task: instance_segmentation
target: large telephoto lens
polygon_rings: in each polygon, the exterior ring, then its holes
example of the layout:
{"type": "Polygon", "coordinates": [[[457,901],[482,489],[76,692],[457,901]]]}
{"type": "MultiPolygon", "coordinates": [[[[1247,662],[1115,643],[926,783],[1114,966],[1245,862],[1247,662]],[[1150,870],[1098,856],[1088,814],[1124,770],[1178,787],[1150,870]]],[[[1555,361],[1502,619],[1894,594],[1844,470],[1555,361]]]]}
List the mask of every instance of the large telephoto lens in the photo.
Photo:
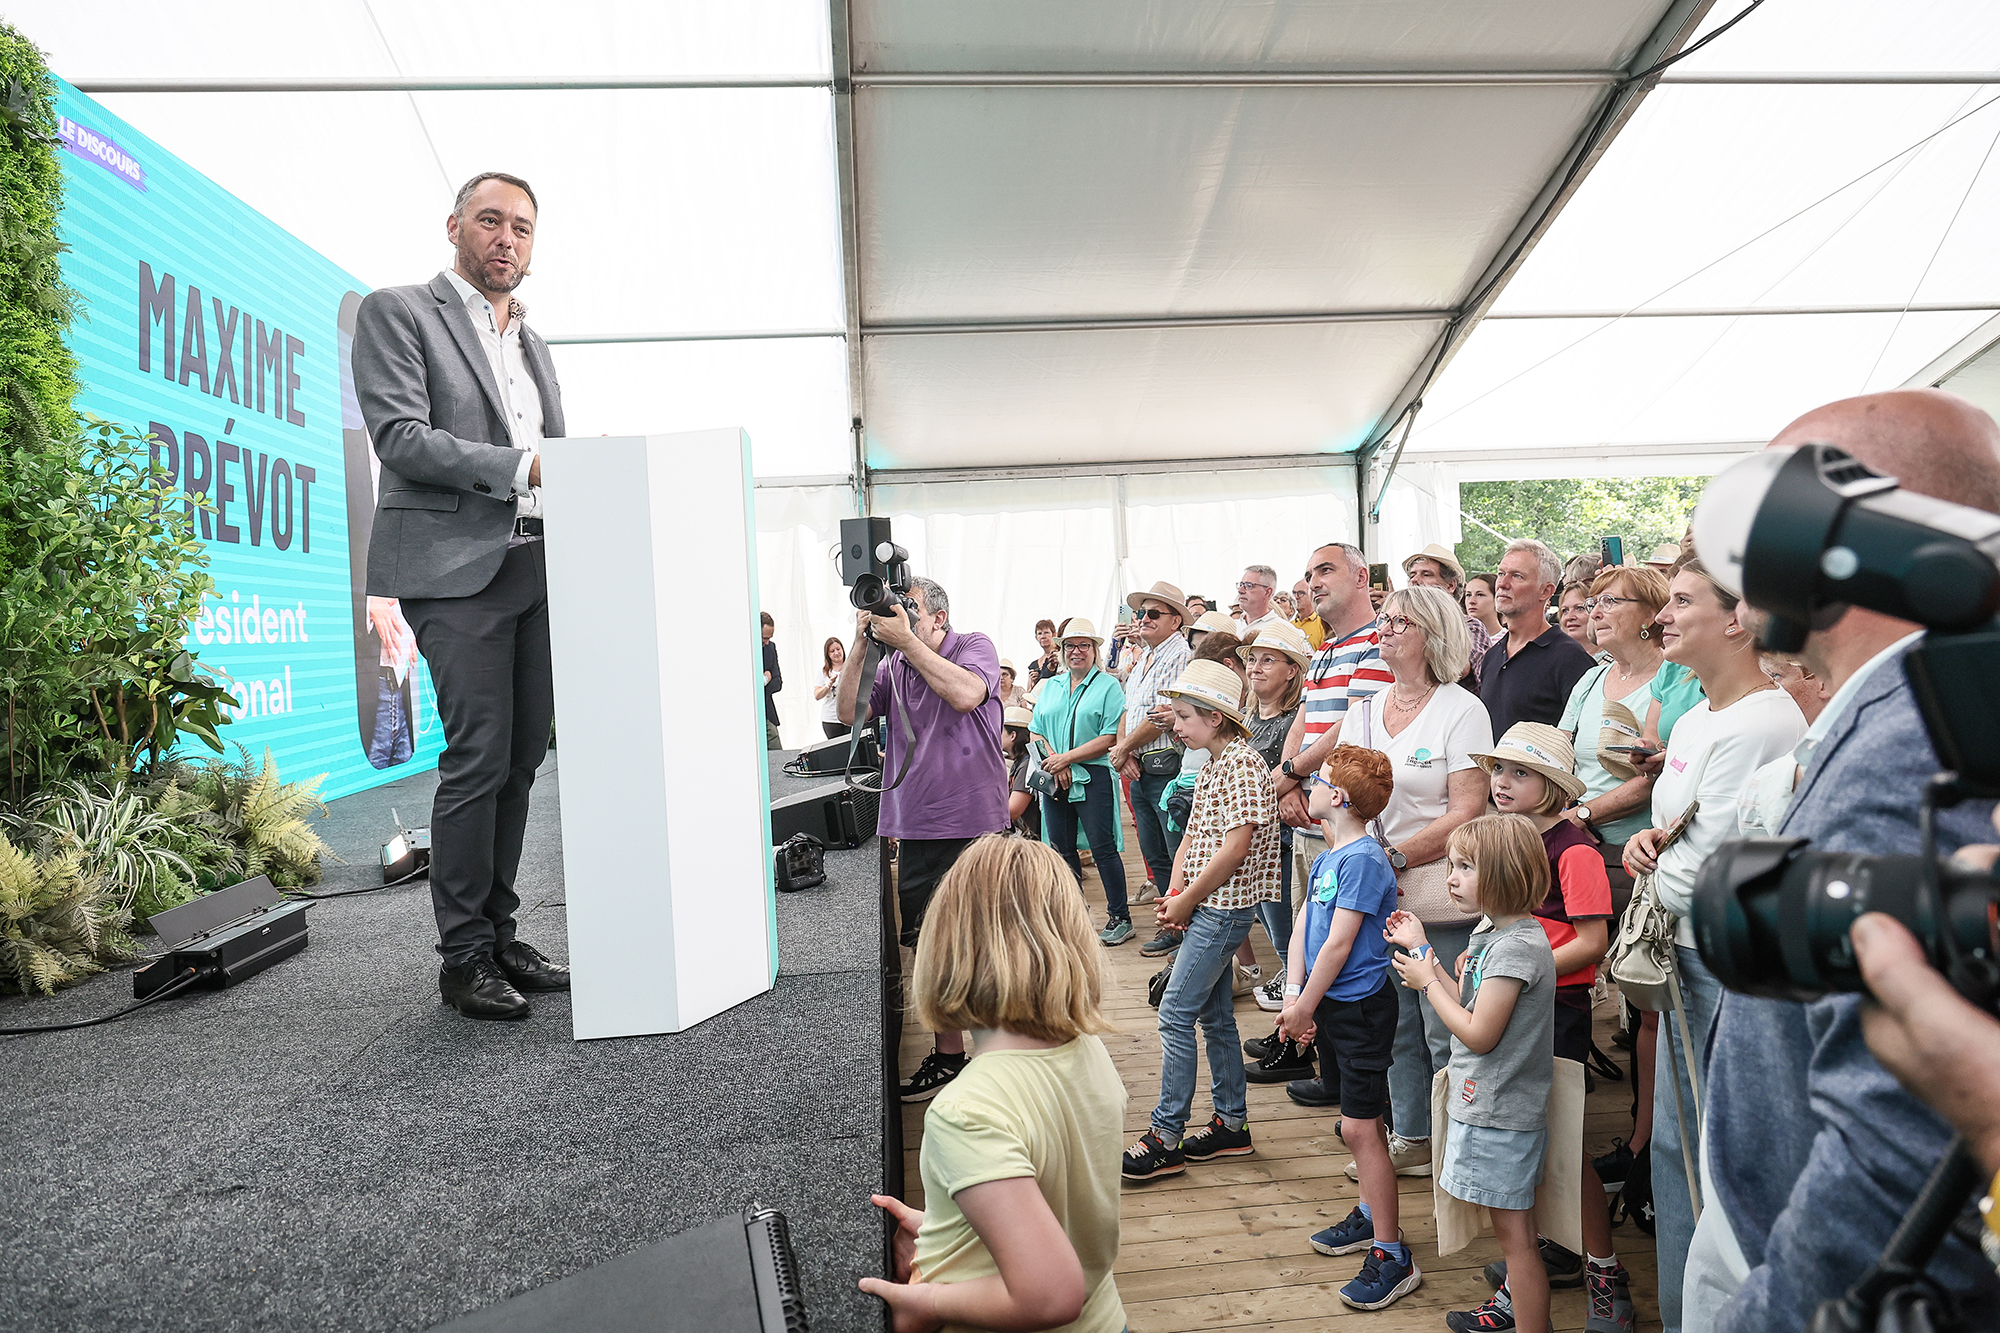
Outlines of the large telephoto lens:
{"type": "Polygon", "coordinates": [[[1857,916],[1875,910],[1899,919],[1920,940],[1933,967],[1946,968],[1947,936],[1967,955],[1993,952],[1993,914],[2000,901],[2000,880],[1946,864],[1939,867],[1942,909],[1923,888],[1923,862],[1919,857],[1810,852],[1804,839],[1746,839],[1723,844],[1705,863],[1694,888],[1692,921],[1702,960],[1729,990],[1777,999],[1808,1001],[1830,994],[1865,990],[1848,932],[1857,916]]]}

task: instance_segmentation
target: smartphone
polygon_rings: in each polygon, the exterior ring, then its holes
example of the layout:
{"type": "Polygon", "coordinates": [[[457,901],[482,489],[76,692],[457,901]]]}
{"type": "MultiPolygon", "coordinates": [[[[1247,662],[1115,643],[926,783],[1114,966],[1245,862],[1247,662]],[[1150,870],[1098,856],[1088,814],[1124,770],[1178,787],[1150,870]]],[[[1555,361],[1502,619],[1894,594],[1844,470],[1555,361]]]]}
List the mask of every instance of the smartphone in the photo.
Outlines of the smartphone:
{"type": "Polygon", "coordinates": [[[1135,616],[1129,604],[1121,603],[1117,610],[1117,623],[1122,626],[1131,624],[1135,616]]]}
{"type": "Polygon", "coordinates": [[[1387,563],[1378,563],[1369,565],[1369,586],[1386,590],[1390,589],[1389,574],[1389,567],[1387,563]]]}
{"type": "Polygon", "coordinates": [[[1609,568],[1622,566],[1624,562],[1622,538],[1618,536],[1606,536],[1601,539],[1600,553],[1604,567],[1609,568]]]}
{"type": "Polygon", "coordinates": [[[1636,758],[1649,758],[1661,752],[1654,748],[1636,745],[1626,745],[1624,746],[1608,746],[1603,748],[1609,752],[1625,753],[1636,758]]]}

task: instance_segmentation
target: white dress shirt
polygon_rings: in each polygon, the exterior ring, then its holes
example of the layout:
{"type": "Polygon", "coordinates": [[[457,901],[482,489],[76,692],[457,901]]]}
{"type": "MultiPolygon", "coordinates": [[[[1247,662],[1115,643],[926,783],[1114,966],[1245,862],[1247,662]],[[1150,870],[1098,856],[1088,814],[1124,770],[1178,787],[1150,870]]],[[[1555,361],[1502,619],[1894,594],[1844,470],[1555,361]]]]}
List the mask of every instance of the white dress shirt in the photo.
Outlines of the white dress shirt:
{"type": "Polygon", "coordinates": [[[526,365],[521,342],[522,319],[511,319],[504,333],[498,328],[495,310],[485,296],[452,269],[444,273],[463,299],[480,339],[506,411],[512,446],[524,454],[515,476],[514,493],[518,517],[541,518],[544,513],[541,487],[528,485],[528,477],[543,436],[544,415],[539,390],[526,365]]]}

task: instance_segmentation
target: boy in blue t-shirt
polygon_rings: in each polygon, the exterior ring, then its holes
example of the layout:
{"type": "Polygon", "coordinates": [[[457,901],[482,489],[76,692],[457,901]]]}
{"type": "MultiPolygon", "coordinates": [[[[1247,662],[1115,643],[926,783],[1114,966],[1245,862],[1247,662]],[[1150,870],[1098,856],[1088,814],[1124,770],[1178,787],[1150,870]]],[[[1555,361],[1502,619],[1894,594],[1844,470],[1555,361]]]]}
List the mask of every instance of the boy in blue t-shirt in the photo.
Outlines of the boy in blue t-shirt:
{"type": "Polygon", "coordinates": [[[1337,1293],[1345,1304],[1358,1309],[1382,1309],[1420,1285],[1422,1277],[1400,1231],[1396,1180],[1382,1123],[1399,1005],[1385,924],[1397,905],[1398,885],[1385,851],[1366,829],[1385,806],[1393,788],[1393,767],[1386,754],[1341,744],[1308,784],[1308,812],[1319,821],[1328,849],[1313,861],[1306,890],[1302,946],[1291,950],[1285,1005],[1278,1022],[1281,1036],[1315,1043],[1326,1083],[1340,1088],[1342,1134],[1358,1169],[1361,1201],[1345,1220],[1312,1236],[1312,1249],[1329,1256],[1367,1250],[1360,1273],[1337,1293]]]}

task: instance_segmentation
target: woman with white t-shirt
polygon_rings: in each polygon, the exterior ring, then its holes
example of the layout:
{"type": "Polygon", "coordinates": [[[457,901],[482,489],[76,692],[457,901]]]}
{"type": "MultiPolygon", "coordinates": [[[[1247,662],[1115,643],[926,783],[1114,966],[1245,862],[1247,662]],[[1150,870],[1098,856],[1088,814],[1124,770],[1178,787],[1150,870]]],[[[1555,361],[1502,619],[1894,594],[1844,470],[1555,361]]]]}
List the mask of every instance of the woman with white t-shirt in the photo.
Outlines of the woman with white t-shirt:
{"type": "Polygon", "coordinates": [[[845,648],[839,637],[829,637],[823,645],[823,666],[821,682],[814,688],[814,697],[821,702],[821,718],[824,734],[829,739],[848,735],[851,729],[840,721],[838,707],[838,687],[840,675],[845,663],[845,648]]]}
{"type": "MultiPolygon", "coordinates": [[[[1478,697],[1456,683],[1467,671],[1472,644],[1465,617],[1451,597],[1435,587],[1414,586],[1389,594],[1379,616],[1382,659],[1394,677],[1343,729],[1342,740],[1385,753],[1393,764],[1394,788],[1377,824],[1397,871],[1400,906],[1421,921],[1440,958],[1455,960],[1466,950],[1479,916],[1458,910],[1446,889],[1446,845],[1453,831],[1484,812],[1488,795],[1488,776],[1472,756],[1493,746],[1490,716],[1478,697]]],[[[1431,1174],[1430,1103],[1433,1074],[1450,1061],[1451,1033],[1417,991],[1403,988],[1389,1080],[1394,1125],[1389,1147],[1398,1175],[1431,1174]]]]}
{"type": "MultiPolygon", "coordinates": [[[[1697,953],[1689,914],[1695,880],[1704,861],[1722,842],[1736,836],[1739,795],[1755,770],[1794,749],[1808,727],[1798,704],[1763,672],[1753,637],[1736,619],[1737,598],[1714,581],[1698,559],[1690,559],[1672,579],[1667,603],[1657,615],[1665,658],[1689,668],[1701,684],[1707,702],[1690,709],[1673,728],[1652,796],[1652,826],[1635,834],[1626,846],[1625,866],[1636,875],[1651,872],[1660,902],[1679,918],[1674,950],[1693,1051],[1705,1050],[1720,1000],[1721,986],[1697,953]],[[1662,851],[1667,829],[1684,820],[1684,832],[1662,851]]],[[[1694,1191],[1686,1177],[1681,1138],[1686,1132],[1690,1154],[1699,1161],[1698,1116],[1688,1054],[1674,1016],[1662,1018],[1657,1046],[1651,1159],[1662,1324],[1667,1333],[1679,1333],[1684,1264],[1695,1224],[1694,1191]]]]}

